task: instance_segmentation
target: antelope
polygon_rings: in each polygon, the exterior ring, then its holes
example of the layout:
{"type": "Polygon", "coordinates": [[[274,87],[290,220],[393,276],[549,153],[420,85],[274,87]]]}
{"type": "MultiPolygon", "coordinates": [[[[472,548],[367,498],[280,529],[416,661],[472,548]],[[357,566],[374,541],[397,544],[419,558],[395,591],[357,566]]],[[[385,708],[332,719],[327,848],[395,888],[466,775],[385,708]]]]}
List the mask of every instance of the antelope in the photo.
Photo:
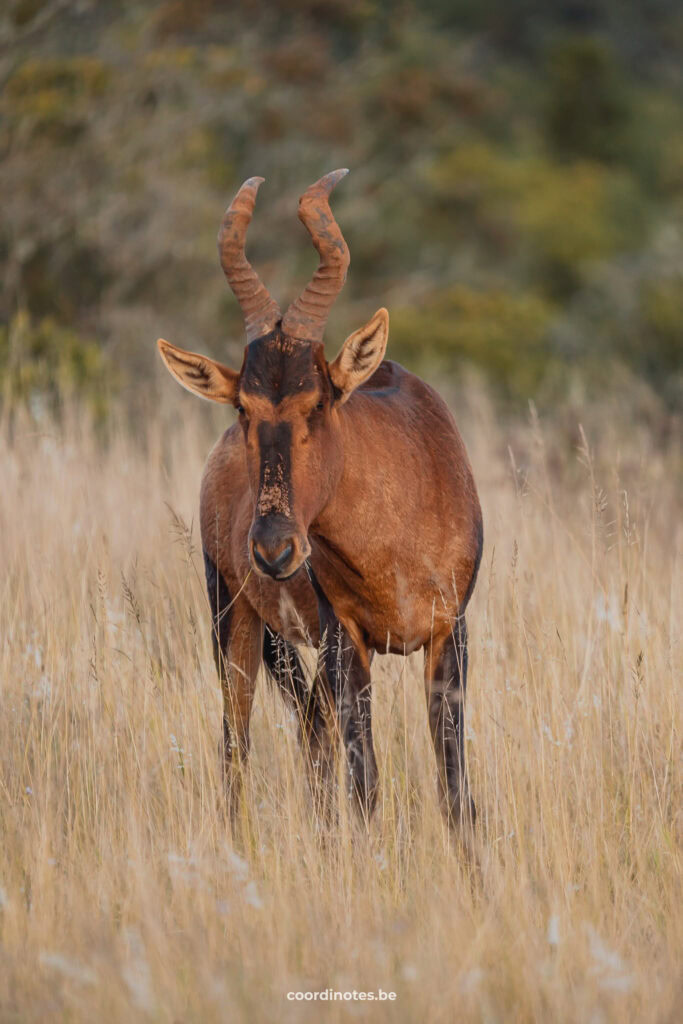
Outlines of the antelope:
{"type": "Polygon", "coordinates": [[[234,406],[239,419],[222,434],[209,454],[200,488],[200,525],[212,619],[213,649],[223,697],[223,765],[232,813],[239,797],[239,778],[249,750],[249,726],[258,669],[262,661],[301,721],[300,740],[317,773],[334,758],[334,736],[341,737],[346,751],[349,792],[367,823],[376,803],[378,779],[371,724],[371,662],[375,652],[408,654],[424,647],[424,678],[429,724],[436,755],[440,803],[452,827],[475,823],[475,806],[469,791],[464,746],[464,703],[468,662],[465,611],[475,584],[483,546],[482,515],[469,460],[451,412],[440,396],[425,382],[385,356],[390,318],[384,307],[346,339],[332,362],[325,360],[323,337],[329,312],[344,283],[351,257],[329,204],[330,192],[348,172],[342,169],[327,174],[302,194],[298,213],[318,252],[319,265],[308,285],[283,316],[244,254],[245,240],[262,178],[248,178],[224,214],[218,237],[220,264],[243,313],[247,342],[240,371],[158,339],[159,350],[166,367],[183,387],[205,399],[234,406]],[[321,670],[309,686],[296,647],[302,644],[318,646],[321,670]]]}

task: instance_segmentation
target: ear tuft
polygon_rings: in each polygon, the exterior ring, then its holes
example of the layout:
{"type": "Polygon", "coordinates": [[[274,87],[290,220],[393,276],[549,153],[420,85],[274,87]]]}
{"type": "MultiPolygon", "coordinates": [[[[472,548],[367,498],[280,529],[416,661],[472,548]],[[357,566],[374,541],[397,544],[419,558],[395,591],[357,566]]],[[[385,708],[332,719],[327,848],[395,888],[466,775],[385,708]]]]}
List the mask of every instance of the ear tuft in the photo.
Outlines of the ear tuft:
{"type": "Polygon", "coordinates": [[[163,339],[158,339],[157,343],[161,357],[169,371],[183,387],[205,399],[222,403],[231,403],[235,401],[239,376],[236,372],[205,356],[178,348],[163,339]]]}
{"type": "Polygon", "coordinates": [[[380,308],[366,325],[347,338],[339,354],[329,367],[330,376],[334,385],[341,394],[340,402],[344,402],[354,390],[372,376],[384,357],[388,340],[389,314],[385,308],[380,308]]]}

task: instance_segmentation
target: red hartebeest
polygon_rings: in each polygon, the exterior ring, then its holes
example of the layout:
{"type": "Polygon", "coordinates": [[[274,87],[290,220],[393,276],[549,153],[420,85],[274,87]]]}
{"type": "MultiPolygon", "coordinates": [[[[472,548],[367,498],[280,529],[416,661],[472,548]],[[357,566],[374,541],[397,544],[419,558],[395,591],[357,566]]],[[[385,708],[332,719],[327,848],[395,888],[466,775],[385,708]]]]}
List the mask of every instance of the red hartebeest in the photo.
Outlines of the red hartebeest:
{"type": "Polygon", "coordinates": [[[306,749],[318,765],[330,749],[324,705],[335,707],[346,750],[351,789],[367,817],[375,802],[378,775],[371,736],[371,658],[375,651],[406,654],[425,647],[424,675],[430,726],[437,757],[442,804],[450,821],[475,820],[464,758],[464,703],[467,667],[467,636],[464,613],[475,583],[482,550],[482,516],[468,457],[449,408],[429,385],[385,357],[389,319],[385,308],[347,338],[334,361],[327,363],[322,340],[328,313],[345,280],[349,251],[329,206],[329,193],[347,172],[341,169],[322,178],[302,195],[298,212],[321,258],[317,272],[284,317],[244,255],[245,238],[261,178],[247,179],[225,214],[217,240],[222,267],[245,316],[247,344],[240,371],[159,340],[158,347],[168,369],[184,387],[209,400],[234,405],[240,421],[225,431],[208,456],[201,488],[201,530],[213,624],[214,650],[224,698],[224,763],[230,792],[235,798],[235,747],[242,762],[248,753],[250,716],[256,677],[262,658],[301,718],[306,749]],[[307,685],[294,644],[322,645],[325,677],[307,685]]]}

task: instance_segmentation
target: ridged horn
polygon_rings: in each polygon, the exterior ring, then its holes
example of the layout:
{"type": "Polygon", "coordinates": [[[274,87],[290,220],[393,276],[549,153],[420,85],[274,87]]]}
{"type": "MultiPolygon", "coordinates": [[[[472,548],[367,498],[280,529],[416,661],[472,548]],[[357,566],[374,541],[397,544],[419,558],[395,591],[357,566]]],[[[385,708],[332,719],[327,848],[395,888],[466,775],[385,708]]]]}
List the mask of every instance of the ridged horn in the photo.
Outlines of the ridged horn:
{"type": "Polygon", "coordinates": [[[282,317],[279,306],[271,297],[256,272],[246,258],[244,250],[247,230],[252,218],[257,192],[264,179],[260,177],[253,177],[246,180],[225,212],[218,235],[217,242],[221,266],[231,288],[240,305],[244,317],[247,339],[251,341],[271,331],[282,317]]]}
{"type": "Polygon", "coordinates": [[[290,305],[283,320],[283,332],[298,339],[313,342],[322,340],[327,319],[331,308],[344,283],[350,260],[349,250],[329,205],[329,195],[338,182],[348,173],[348,169],[340,169],[329,173],[307,189],[300,199],[298,215],[308,231],[320,257],[319,266],[311,280],[299,297],[290,305]]]}

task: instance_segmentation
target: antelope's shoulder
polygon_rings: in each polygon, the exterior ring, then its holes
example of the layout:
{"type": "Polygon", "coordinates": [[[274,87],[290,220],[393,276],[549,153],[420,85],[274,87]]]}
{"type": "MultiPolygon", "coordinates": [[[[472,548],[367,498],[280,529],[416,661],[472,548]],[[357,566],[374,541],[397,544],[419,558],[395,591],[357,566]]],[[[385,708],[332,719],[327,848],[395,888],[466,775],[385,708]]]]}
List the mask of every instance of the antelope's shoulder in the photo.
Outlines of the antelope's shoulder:
{"type": "Polygon", "coordinates": [[[433,387],[420,377],[393,360],[383,360],[371,377],[357,389],[357,394],[378,399],[399,400],[413,404],[418,408],[430,408],[452,419],[450,411],[445,401],[433,387]]]}
{"type": "Polygon", "coordinates": [[[405,386],[406,378],[413,376],[398,363],[391,360],[383,360],[372,375],[356,389],[362,394],[373,393],[380,397],[384,394],[395,394],[405,386]]]}
{"type": "Polygon", "coordinates": [[[385,427],[391,427],[394,445],[398,439],[395,431],[400,431],[400,437],[409,444],[433,443],[441,450],[457,451],[457,457],[467,459],[453,414],[444,399],[430,384],[398,363],[385,359],[365,384],[359,387],[348,403],[361,420],[369,415],[378,417],[373,424],[383,423],[385,427]]]}
{"type": "Polygon", "coordinates": [[[224,432],[214,445],[207,458],[202,477],[200,495],[200,513],[202,532],[211,524],[215,527],[214,520],[218,509],[227,522],[233,519],[237,504],[248,494],[248,482],[244,446],[239,425],[235,424],[224,432]]]}

